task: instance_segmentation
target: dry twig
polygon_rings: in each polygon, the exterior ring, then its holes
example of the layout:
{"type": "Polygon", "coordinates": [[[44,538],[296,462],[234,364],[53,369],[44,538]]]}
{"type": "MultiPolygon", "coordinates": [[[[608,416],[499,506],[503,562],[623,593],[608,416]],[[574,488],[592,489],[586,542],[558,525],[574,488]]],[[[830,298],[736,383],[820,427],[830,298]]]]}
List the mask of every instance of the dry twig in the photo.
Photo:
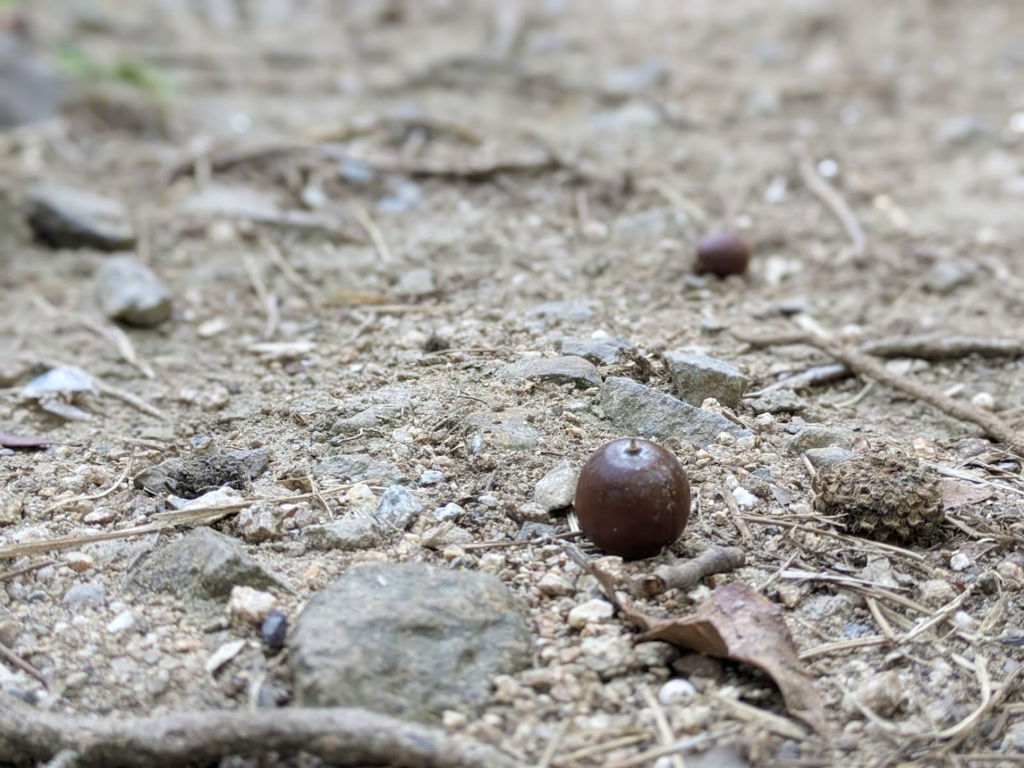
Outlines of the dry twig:
{"type": "Polygon", "coordinates": [[[275,333],[280,319],[280,315],[276,297],[269,292],[263,279],[254,261],[251,256],[247,255],[242,259],[251,284],[263,308],[266,319],[266,323],[263,334],[265,340],[271,339],[275,333]]]}
{"type": "Polygon", "coordinates": [[[850,256],[859,256],[865,253],[867,246],[866,238],[858,220],[842,196],[823,178],[818,174],[809,157],[805,155],[800,158],[799,167],[801,177],[808,189],[822,202],[841,224],[851,242],[850,256]]]}
{"type": "Polygon", "coordinates": [[[275,752],[280,759],[305,753],[337,766],[404,766],[419,768],[511,768],[517,763],[493,747],[447,735],[436,729],[353,708],[294,708],[252,711],[207,711],[177,713],[160,717],[116,718],[78,717],[36,711],[6,695],[0,695],[0,763],[13,766],[33,766],[64,752],[74,753],[70,763],[77,768],[172,768],[215,763],[231,755],[261,756],[275,752]]]}
{"type": "Polygon", "coordinates": [[[642,594],[651,597],[673,589],[687,590],[699,584],[702,579],[709,575],[727,572],[743,566],[745,562],[745,554],[743,549],[736,547],[721,547],[715,546],[706,550],[697,557],[686,561],[659,566],[652,573],[637,579],[637,586],[642,594]]]}
{"type": "Polygon", "coordinates": [[[389,247],[380,229],[363,206],[354,200],[348,203],[348,207],[357,222],[370,238],[380,259],[382,264],[388,264],[393,261],[389,247]]]}
{"type": "MultiPolygon", "coordinates": [[[[802,343],[814,347],[837,359],[855,373],[866,376],[887,387],[929,404],[951,417],[980,426],[990,437],[1002,442],[1016,454],[1024,457],[1024,437],[996,415],[964,402],[956,400],[935,389],[891,372],[878,360],[862,352],[856,351],[833,339],[814,334],[806,334],[798,339],[788,334],[780,339],[783,344],[802,343]]],[[[774,342],[769,338],[750,338],[738,335],[741,341],[771,346],[774,342]]]]}

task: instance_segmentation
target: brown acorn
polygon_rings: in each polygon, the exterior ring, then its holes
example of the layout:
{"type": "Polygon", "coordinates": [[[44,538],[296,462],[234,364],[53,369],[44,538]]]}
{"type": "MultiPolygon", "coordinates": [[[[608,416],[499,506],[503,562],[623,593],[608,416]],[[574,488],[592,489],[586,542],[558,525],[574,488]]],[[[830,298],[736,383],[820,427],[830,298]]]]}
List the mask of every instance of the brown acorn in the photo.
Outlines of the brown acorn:
{"type": "Polygon", "coordinates": [[[679,538],[689,518],[691,497],[687,474],[676,457],[665,448],[650,441],[633,438],[624,438],[607,443],[592,454],[581,471],[575,494],[575,509],[582,531],[596,546],[610,554],[628,558],[644,558],[656,555],[665,547],[679,538]]]}
{"type": "Polygon", "coordinates": [[[742,274],[746,272],[751,258],[751,249],[748,243],[738,236],[727,233],[717,233],[704,236],[698,243],[695,268],[697,273],[710,273],[720,277],[736,274],[742,274]]]}

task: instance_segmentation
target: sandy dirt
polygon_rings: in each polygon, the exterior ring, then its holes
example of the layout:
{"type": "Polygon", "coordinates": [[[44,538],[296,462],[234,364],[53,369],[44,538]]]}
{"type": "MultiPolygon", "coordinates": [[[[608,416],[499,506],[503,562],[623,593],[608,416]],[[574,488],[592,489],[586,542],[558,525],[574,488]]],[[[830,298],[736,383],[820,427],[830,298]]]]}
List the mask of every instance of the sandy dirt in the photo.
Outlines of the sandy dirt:
{"type": "MultiPolygon", "coordinates": [[[[672,392],[660,354],[691,346],[739,367],[758,389],[831,358],[805,345],[752,346],[736,337],[819,328],[854,344],[924,335],[1020,339],[1024,289],[1024,8],[1005,2],[658,1],[544,2],[242,2],[243,18],[214,18],[232,3],[96,3],[78,13],[44,1],[28,9],[43,51],[70,39],[94,63],[145,62],[161,87],[142,92],[106,82],[85,85],[60,119],[0,136],[0,187],[7,199],[0,242],[1,430],[78,444],[0,455],[0,485],[24,505],[16,523],[0,528],[0,549],[33,540],[113,531],[151,522],[166,504],[129,483],[139,470],[213,440],[223,448],[269,448],[272,463],[247,492],[260,499],[301,492],[323,458],[366,453],[415,479],[435,468],[445,482],[416,490],[428,511],[453,500],[476,512],[464,525],[476,543],[514,540],[539,480],[563,460],[578,468],[602,442],[622,436],[601,414],[598,390],[500,380],[498,370],[527,355],[553,356],[561,337],[624,336],[654,365],[653,389],[672,392]],[[137,359],[132,365],[98,308],[91,281],[103,253],[47,249],[33,242],[18,210],[28,185],[39,178],[89,188],[125,201],[141,237],[137,253],[172,290],[174,316],[153,330],[123,328],[137,359]],[[63,422],[18,397],[30,376],[58,363],[78,366],[135,399],[87,398],[90,421],[63,422]],[[326,231],[199,211],[188,202],[210,185],[272,196],[279,210],[315,210],[333,222],[326,231]],[[718,229],[740,233],[755,250],[749,273],[721,280],[693,274],[697,238],[718,229]],[[481,421],[518,417],[540,434],[533,449],[471,448],[481,421]],[[860,245],[807,182],[808,168],[832,188],[864,232],[860,245]],[[589,319],[537,318],[536,305],[568,299],[591,303],[589,319]],[[338,436],[334,422],[379,404],[396,406],[384,420],[338,436]],[[111,512],[98,524],[82,520],[100,508],[111,512]]],[[[307,601],[356,562],[418,560],[497,573],[529,606],[547,682],[501,681],[484,716],[447,725],[535,765],[556,737],[555,765],[618,765],[660,743],[645,687],[656,693],[670,676],[691,679],[697,693],[664,706],[674,739],[705,734],[686,754],[687,765],[1020,765],[1024,757],[1024,710],[1019,687],[1024,526],[1020,461],[973,426],[860,377],[800,389],[802,411],[759,418],[749,398],[728,413],[757,434],[756,444],[670,442],[695,485],[695,517],[668,554],[615,567],[628,578],[715,544],[744,547],[748,565],[709,582],[758,584],[782,612],[823,699],[830,735],[822,737],[791,717],[769,677],[742,663],[665,658],[604,675],[588,666],[567,611],[598,594],[556,542],[505,548],[423,547],[432,520],[374,552],[316,552],[298,544],[299,529],[346,514],[345,490],[292,504],[280,536],[245,548],[297,587],[278,604],[293,620],[307,601]],[[853,450],[899,450],[944,473],[948,521],[938,536],[893,549],[830,535],[839,530],[815,513],[808,469],[783,443],[801,422],[853,430],[853,450]],[[962,595],[945,622],[905,643],[899,640],[962,595]],[[551,572],[578,585],[569,595],[548,594],[537,586],[551,572]],[[845,578],[903,597],[929,612],[834,581],[845,578]],[[733,512],[724,501],[738,487],[751,492],[754,506],[733,512]],[[1008,678],[1001,700],[973,715],[1008,678]]],[[[0,560],[0,641],[55,682],[45,706],[53,712],[119,715],[247,706],[252,667],[239,661],[214,677],[203,670],[210,653],[233,638],[259,640],[255,630],[196,624],[170,596],[130,596],[120,586],[139,556],[182,535],[170,532],[73,548],[92,559],[84,572],[66,551],[0,560]],[[72,610],[60,601],[69,587],[87,581],[106,585],[107,605],[72,610]],[[139,625],[123,635],[105,627],[127,607],[139,625]]],[[[950,360],[892,359],[889,370],[1021,423],[1024,383],[1019,358],[970,355],[950,360]]],[[[707,586],[646,601],[656,615],[684,616],[709,593],[707,586]]],[[[39,689],[32,677],[11,665],[6,686],[39,689]]],[[[287,701],[287,668],[272,658],[267,668],[287,701]]],[[[605,376],[636,373],[628,362],[601,370],[605,376]]],[[[245,539],[231,516],[214,527],[245,539]]],[[[628,623],[616,619],[612,635],[632,640],[628,623]]],[[[568,531],[564,512],[545,520],[568,531]]]]}

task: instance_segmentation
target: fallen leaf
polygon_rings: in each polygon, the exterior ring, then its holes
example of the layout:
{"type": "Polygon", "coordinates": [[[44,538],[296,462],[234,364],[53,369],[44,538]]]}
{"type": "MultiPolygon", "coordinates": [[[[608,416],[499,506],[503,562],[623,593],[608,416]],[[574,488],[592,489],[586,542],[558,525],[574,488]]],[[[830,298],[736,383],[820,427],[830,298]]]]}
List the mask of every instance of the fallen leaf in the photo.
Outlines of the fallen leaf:
{"type": "Polygon", "coordinates": [[[33,435],[22,436],[4,432],[0,432],[0,447],[9,448],[35,449],[58,445],[78,445],[73,443],[68,443],[50,439],[45,437],[33,435]]]}
{"type": "Polygon", "coordinates": [[[797,646],[777,606],[747,584],[735,582],[717,588],[690,616],[680,619],[648,619],[649,627],[639,639],[644,640],[661,640],[708,655],[751,664],[768,673],[781,691],[789,712],[822,734],[825,727],[822,702],[813,684],[813,679],[799,659],[797,646]]]}
{"type": "Polygon", "coordinates": [[[773,679],[782,694],[788,711],[824,736],[828,732],[821,699],[813,684],[813,678],[799,659],[797,646],[777,606],[748,585],[736,582],[719,587],[688,617],[677,619],[665,619],[648,615],[636,610],[629,600],[616,594],[614,578],[588,562],[585,566],[598,580],[605,594],[642,633],[638,640],[661,640],[677,646],[709,655],[750,664],[763,670],[773,679]]]}
{"type": "Polygon", "coordinates": [[[945,510],[952,510],[965,505],[979,503],[992,497],[994,493],[989,487],[966,483],[962,483],[952,478],[947,478],[941,482],[943,503],[945,510]]]}

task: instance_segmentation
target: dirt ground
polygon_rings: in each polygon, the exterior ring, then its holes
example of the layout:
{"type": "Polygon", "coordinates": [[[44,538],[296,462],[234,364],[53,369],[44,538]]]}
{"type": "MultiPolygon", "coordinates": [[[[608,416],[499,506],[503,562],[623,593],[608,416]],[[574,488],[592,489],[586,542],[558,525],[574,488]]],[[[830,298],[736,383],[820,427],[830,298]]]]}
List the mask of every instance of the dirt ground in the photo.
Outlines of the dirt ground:
{"type": "MultiPolygon", "coordinates": [[[[60,118],[0,136],[0,187],[11,204],[1,242],[0,429],[78,444],[0,455],[0,484],[24,503],[19,523],[0,528],[0,549],[35,540],[112,531],[151,522],[165,505],[129,483],[140,469],[189,452],[205,437],[226,448],[269,448],[273,461],[248,493],[259,499],[295,494],[324,457],[364,452],[413,478],[436,468],[446,481],[416,491],[428,511],[453,500],[476,512],[466,526],[477,544],[515,539],[538,480],[564,460],[574,467],[618,432],[600,413],[598,390],[503,381],[496,371],[527,355],[553,356],[561,337],[624,336],[654,365],[653,389],[672,392],[660,353],[691,346],[739,367],[760,390],[790,372],[833,361],[808,345],[753,346],[737,337],[817,327],[854,343],[928,335],[1020,340],[1024,308],[1024,8],[1013,2],[758,0],[484,2],[480,0],[152,3],[25,4],[41,49],[53,52],[70,39],[81,57],[109,68],[118,61],[143,62],[157,85],[85,82],[60,118]],[[17,212],[29,184],[39,178],[86,187],[125,201],[140,234],[138,254],[172,290],[174,316],[154,330],[126,329],[128,352],[98,310],[91,280],[103,253],[46,249],[32,241],[17,212]],[[135,399],[101,395],[86,403],[92,420],[63,422],[18,398],[30,376],[58,363],[76,365],[135,399]],[[321,229],[214,213],[188,204],[212,184],[273,195],[281,210],[314,209],[334,223],[321,229]],[[721,280],[693,274],[696,239],[717,229],[741,233],[755,250],[749,273],[721,280]],[[520,416],[541,435],[533,450],[471,449],[474,422],[520,416]],[[386,420],[338,439],[330,425],[373,404],[397,404],[386,420]],[[861,245],[808,181],[823,178],[864,232],[861,245]],[[537,318],[532,307],[567,299],[591,303],[592,317],[537,318]],[[113,512],[99,524],[82,521],[99,507],[113,512]]],[[[969,424],[861,377],[801,388],[802,411],[759,418],[749,398],[729,414],[757,432],[757,445],[669,443],[690,471],[698,503],[682,539],[659,559],[617,565],[627,578],[716,544],[744,547],[748,565],[711,581],[757,584],[782,611],[825,704],[828,736],[793,720],[768,676],[739,662],[659,662],[603,677],[580,660],[581,635],[565,623],[570,608],[597,595],[594,585],[556,596],[537,587],[547,573],[578,576],[558,541],[518,547],[422,547],[428,524],[378,552],[317,552],[297,545],[298,528],[345,515],[345,490],[291,506],[298,527],[246,549],[297,586],[279,605],[294,620],[307,600],[357,562],[418,560],[496,572],[529,606],[539,639],[534,666],[551,672],[547,685],[504,680],[482,718],[447,725],[532,765],[683,765],[667,757],[628,762],[659,744],[656,713],[643,689],[657,692],[670,675],[691,679],[694,697],[664,705],[673,740],[694,737],[685,765],[1021,765],[1024,761],[1024,700],[1020,692],[1024,484],[1019,460],[969,424]],[[937,538],[894,548],[842,537],[815,513],[807,466],[782,445],[801,422],[853,430],[855,448],[900,450],[944,474],[948,521],[937,538]],[[725,503],[738,486],[757,498],[737,513],[725,503]],[[902,642],[915,626],[938,615],[935,626],[902,642]]],[[[56,682],[43,706],[56,713],[120,715],[248,706],[250,670],[240,663],[215,677],[202,671],[211,651],[246,631],[198,626],[168,597],[131,598],[119,586],[138,556],[181,536],[171,532],[80,547],[91,568],[58,551],[0,561],[0,621],[9,650],[56,682]],[[109,605],[70,613],[60,596],[77,582],[105,583],[109,605]],[[104,628],[127,604],[142,627],[125,638],[104,628]],[[168,680],[154,679],[165,654],[177,662],[168,680]]],[[[1024,387],[1020,357],[969,355],[941,361],[907,356],[887,361],[890,372],[995,410],[1010,426],[1022,423],[1024,387]]],[[[648,600],[649,612],[681,617],[709,593],[705,587],[648,600]]],[[[41,687],[12,664],[7,686],[41,687]]],[[[271,660],[268,674],[289,689],[284,667],[271,660]]],[[[214,527],[240,536],[232,516],[214,527]]],[[[630,376],[628,363],[601,372],[630,376]]],[[[564,513],[548,521],[568,531],[564,513]]]]}

